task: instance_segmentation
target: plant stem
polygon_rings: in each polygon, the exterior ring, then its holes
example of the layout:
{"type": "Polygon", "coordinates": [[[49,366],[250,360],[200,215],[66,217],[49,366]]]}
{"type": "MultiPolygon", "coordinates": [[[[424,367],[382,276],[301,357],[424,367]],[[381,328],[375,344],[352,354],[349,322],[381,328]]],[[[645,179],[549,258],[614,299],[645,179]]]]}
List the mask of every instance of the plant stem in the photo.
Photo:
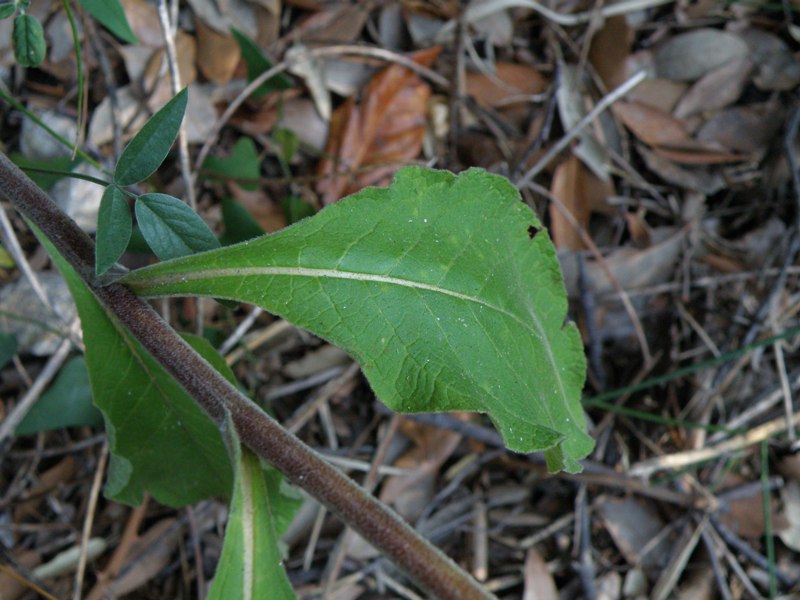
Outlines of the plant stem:
{"type": "Polygon", "coordinates": [[[494,598],[482,586],[437,548],[430,544],[390,509],[322,458],[242,394],[181,339],[148,304],[121,285],[100,286],[94,276],[94,245],[89,237],[4,155],[0,152],[0,190],[16,208],[45,234],[83,280],[107,312],[124,325],[137,340],[185,389],[219,426],[223,426],[230,419],[243,443],[323,504],[404,570],[422,587],[439,598],[464,600],[494,598]]]}

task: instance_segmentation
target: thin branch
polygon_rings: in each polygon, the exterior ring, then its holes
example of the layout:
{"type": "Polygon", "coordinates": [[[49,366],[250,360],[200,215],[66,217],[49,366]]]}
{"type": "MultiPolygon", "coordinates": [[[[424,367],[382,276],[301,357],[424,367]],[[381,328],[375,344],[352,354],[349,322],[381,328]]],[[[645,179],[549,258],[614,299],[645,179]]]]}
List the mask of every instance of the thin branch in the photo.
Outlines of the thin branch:
{"type": "Polygon", "coordinates": [[[68,261],[103,308],[123,325],[130,333],[192,397],[219,427],[232,421],[242,442],[332,511],[410,575],[420,586],[439,598],[458,600],[495,598],[440,550],[428,542],[391,510],[290,433],[222,376],[167,325],[149,305],[126,288],[115,284],[102,288],[93,276],[94,244],[87,235],[53,203],[51,199],[18,169],[4,154],[0,153],[0,188],[13,205],[46,235],[59,253],[68,261]]]}

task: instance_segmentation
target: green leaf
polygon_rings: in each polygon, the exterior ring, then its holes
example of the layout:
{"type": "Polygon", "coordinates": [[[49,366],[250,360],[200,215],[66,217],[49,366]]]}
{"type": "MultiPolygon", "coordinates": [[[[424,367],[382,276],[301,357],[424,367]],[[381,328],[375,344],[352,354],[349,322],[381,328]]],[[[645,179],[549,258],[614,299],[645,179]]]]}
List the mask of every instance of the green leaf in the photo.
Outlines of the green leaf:
{"type": "Polygon", "coordinates": [[[286,128],[279,128],[274,131],[273,136],[274,140],[280,145],[281,149],[280,156],[286,166],[291,162],[294,155],[299,147],[300,141],[295,132],[286,128]]]}
{"type": "Polygon", "coordinates": [[[15,3],[13,1],[0,4],[0,20],[9,18],[14,15],[17,9],[15,3]]]}
{"type": "Polygon", "coordinates": [[[246,190],[253,191],[258,189],[257,181],[260,176],[260,161],[254,141],[247,137],[242,137],[234,145],[228,157],[208,156],[203,164],[204,176],[211,178],[220,177],[235,180],[239,179],[246,180],[257,180],[248,182],[235,182],[246,190]]]}
{"type": "Polygon", "coordinates": [[[222,218],[225,226],[225,231],[220,240],[222,245],[228,245],[255,238],[264,234],[263,230],[245,208],[233,199],[223,197],[221,201],[222,218]]]}
{"type": "Polygon", "coordinates": [[[66,363],[60,370],[56,379],[46,392],[41,396],[15,430],[15,436],[26,435],[68,427],[86,426],[91,427],[100,427],[103,422],[102,415],[92,403],[92,395],[84,357],[75,357],[66,363]]]}
{"type": "Polygon", "coordinates": [[[206,295],[254,303],[344,348],[358,360],[380,400],[401,413],[464,410],[486,412],[497,425],[508,447],[519,452],[545,450],[550,470],[580,471],[579,460],[593,448],[579,400],[586,371],[582,345],[576,326],[566,322],[567,300],[554,248],[536,215],[520,201],[518,192],[504,179],[474,168],[456,177],[448,172],[409,168],[400,171],[388,189],[368,188],[276,234],[220,250],[149,267],[126,275],[122,280],[142,295],[206,295]]]}
{"type": "Polygon", "coordinates": [[[132,223],[130,210],[122,190],[114,185],[106,187],[101,200],[98,216],[96,242],[96,275],[101,275],[117,262],[124,252],[130,240],[132,232],[132,223]]]}
{"type": "Polygon", "coordinates": [[[116,166],[114,177],[114,182],[121,186],[131,185],[144,180],[154,173],[164,160],[177,137],[186,108],[188,99],[188,89],[184,88],[148,120],[123,151],[116,166]]]}
{"type": "Polygon", "coordinates": [[[219,242],[204,221],[182,201],[169,195],[158,193],[139,195],[135,205],[136,218],[141,232],[150,247],[160,259],[164,260],[220,247],[219,242]]]}
{"type": "Polygon", "coordinates": [[[132,44],[138,44],[138,41],[129,24],[122,6],[118,0],[78,0],[85,10],[112,33],[125,43],[132,44]]]}
{"type": "MultiPolygon", "coordinates": [[[[260,75],[273,67],[273,63],[268,59],[259,46],[244,34],[236,29],[231,27],[231,32],[239,46],[242,57],[246,65],[248,74],[248,81],[252,81],[260,75]]],[[[291,78],[282,73],[269,79],[255,90],[253,94],[254,97],[261,97],[271,92],[276,91],[291,89],[293,85],[291,78]]]]}
{"type": "Polygon", "coordinates": [[[297,500],[282,494],[280,488],[283,477],[271,468],[265,473],[257,457],[245,448],[236,444],[235,460],[237,464],[233,496],[222,551],[213,583],[208,596],[208,600],[223,600],[231,598],[250,598],[254,600],[283,600],[296,598],[282,564],[279,539],[295,512],[298,504],[297,500]]]}
{"type": "Polygon", "coordinates": [[[44,59],[46,52],[46,45],[43,28],[41,24],[34,16],[26,14],[20,14],[14,19],[13,34],[13,41],[15,57],[19,65],[25,67],[38,67],[44,59]]]}
{"type": "Polygon", "coordinates": [[[4,367],[8,363],[9,363],[17,352],[18,348],[18,343],[15,335],[11,333],[0,331],[0,368],[4,367]]]}
{"type": "Polygon", "coordinates": [[[64,276],[76,303],[81,320],[86,348],[86,361],[95,404],[103,413],[112,457],[105,494],[117,501],[139,505],[146,490],[159,502],[172,506],[184,506],[212,496],[230,495],[233,479],[231,465],[219,430],[183,389],[128,332],[125,328],[106,312],[72,268],[41,233],[36,233],[64,276]]]}

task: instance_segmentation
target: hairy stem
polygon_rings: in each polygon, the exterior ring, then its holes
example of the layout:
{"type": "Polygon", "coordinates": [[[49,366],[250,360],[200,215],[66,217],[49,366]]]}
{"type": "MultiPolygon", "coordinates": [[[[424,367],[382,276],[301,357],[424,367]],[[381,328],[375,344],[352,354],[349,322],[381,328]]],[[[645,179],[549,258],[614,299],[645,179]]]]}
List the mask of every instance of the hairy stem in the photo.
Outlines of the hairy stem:
{"type": "Polygon", "coordinates": [[[106,311],[118,319],[154,358],[174,377],[217,424],[223,425],[230,417],[243,443],[318,500],[409,574],[421,586],[441,599],[483,599],[494,597],[443,553],[424,539],[390,509],[337,469],[326,462],[313,450],[285,429],[233,386],[180,338],[156,313],[148,304],[121,285],[100,286],[94,276],[94,245],[89,237],[4,155],[0,152],[0,191],[14,206],[45,234],[80,276],[106,311]]]}

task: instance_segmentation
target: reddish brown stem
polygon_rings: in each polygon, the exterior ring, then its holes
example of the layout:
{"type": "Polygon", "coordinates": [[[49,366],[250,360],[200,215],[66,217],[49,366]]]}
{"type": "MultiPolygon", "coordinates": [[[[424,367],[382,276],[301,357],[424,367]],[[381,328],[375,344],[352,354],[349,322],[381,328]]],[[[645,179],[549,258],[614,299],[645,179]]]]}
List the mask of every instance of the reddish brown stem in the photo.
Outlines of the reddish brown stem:
{"type": "Polygon", "coordinates": [[[494,598],[482,586],[437,548],[430,544],[390,509],[337,469],[333,467],[241,393],[186,344],[157,314],[148,304],[121,285],[100,286],[94,277],[94,245],[91,239],[4,155],[0,152],[0,191],[15,207],[43,232],[76,271],[98,300],[186,390],[217,424],[223,426],[229,416],[243,443],[323,504],[404,570],[422,587],[439,598],[461,600],[494,598]]]}

